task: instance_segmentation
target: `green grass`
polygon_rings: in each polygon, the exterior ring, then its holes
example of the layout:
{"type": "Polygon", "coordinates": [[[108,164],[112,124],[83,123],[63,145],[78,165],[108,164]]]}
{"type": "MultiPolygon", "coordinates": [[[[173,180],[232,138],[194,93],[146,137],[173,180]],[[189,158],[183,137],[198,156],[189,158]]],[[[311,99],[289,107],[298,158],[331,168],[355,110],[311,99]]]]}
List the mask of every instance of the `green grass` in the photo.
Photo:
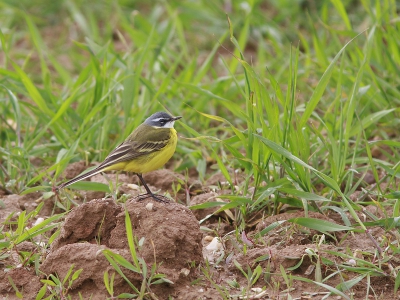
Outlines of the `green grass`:
{"type": "MultiPolygon", "coordinates": [[[[176,172],[194,168],[203,182],[217,171],[221,171],[229,183],[228,203],[219,210],[235,209],[234,223],[238,229],[246,229],[251,217],[262,211],[276,215],[285,203],[308,211],[334,211],[341,215],[345,225],[359,231],[375,225],[359,219],[357,214],[365,204],[381,207],[391,221],[400,215],[397,187],[399,164],[400,40],[399,4],[395,0],[369,1],[246,1],[157,1],[150,5],[145,1],[87,1],[77,0],[55,1],[2,1],[0,5],[0,186],[7,192],[20,194],[39,191],[47,198],[68,164],[77,161],[100,161],[152,112],[165,109],[184,118],[176,127],[181,137],[173,162],[176,172]],[[365,184],[364,178],[371,173],[377,185],[365,184]],[[349,198],[357,190],[361,191],[356,200],[349,198]],[[350,213],[356,222],[351,224],[346,213],[350,213]],[[238,181],[235,174],[239,174],[245,179],[238,181]]],[[[321,225],[306,217],[299,225],[311,228],[321,225]]],[[[378,218],[372,214],[369,221],[376,222],[378,218]]]]}

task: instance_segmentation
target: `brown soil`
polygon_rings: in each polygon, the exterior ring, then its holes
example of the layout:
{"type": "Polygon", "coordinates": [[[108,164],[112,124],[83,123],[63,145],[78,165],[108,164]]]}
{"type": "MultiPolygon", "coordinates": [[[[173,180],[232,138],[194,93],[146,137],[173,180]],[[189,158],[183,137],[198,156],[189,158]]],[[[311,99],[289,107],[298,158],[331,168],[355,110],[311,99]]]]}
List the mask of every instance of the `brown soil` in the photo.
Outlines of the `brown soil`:
{"type": "MultiPolygon", "coordinates": [[[[336,295],[327,296],[326,289],[316,284],[295,279],[284,280],[281,267],[285,269],[288,275],[315,281],[320,270],[322,278],[330,277],[322,283],[333,287],[363,274],[344,270],[338,276],[338,266],[350,266],[352,258],[362,259],[376,265],[378,260],[376,242],[393,239],[391,234],[378,227],[371,228],[371,238],[362,233],[338,233],[324,236],[325,240],[319,244],[322,235],[319,231],[303,228],[286,221],[293,218],[305,216],[304,212],[296,210],[277,215],[257,218],[254,226],[246,229],[246,235],[236,236],[231,211],[215,214],[218,207],[191,211],[184,205],[175,202],[161,203],[149,198],[139,200],[137,195],[144,192],[137,184],[136,178],[130,175],[119,174],[119,195],[126,194],[132,198],[121,204],[111,199],[98,197],[95,193],[77,192],[73,198],[75,204],[63,221],[59,235],[47,250],[42,248],[38,242],[47,240],[48,236],[35,237],[32,242],[24,242],[12,248],[2,261],[3,267],[0,273],[0,295],[9,299],[17,299],[11,280],[22,294],[24,299],[34,299],[43,284],[40,280],[46,279],[51,273],[63,280],[73,264],[73,272],[83,269],[78,278],[73,281],[66,293],[73,299],[105,299],[110,296],[104,285],[104,273],[115,274],[114,285],[114,296],[124,293],[134,293],[127,280],[140,290],[143,280],[143,275],[121,266],[125,279],[117,273],[104,254],[107,249],[133,263],[125,226],[125,211],[130,215],[132,231],[138,244],[136,255],[144,261],[149,272],[156,265],[155,274],[165,274],[170,283],[148,285],[146,298],[170,299],[223,299],[222,294],[238,299],[283,299],[289,296],[300,299],[341,299],[336,295]],[[238,266],[247,272],[260,266],[262,274],[255,284],[248,288],[248,281],[238,266]],[[33,263],[21,262],[21,253],[38,253],[39,269],[33,263]],[[263,236],[257,236],[264,228],[277,221],[283,222],[263,236]],[[249,294],[242,294],[240,287],[245,287],[249,294]],[[199,220],[203,227],[210,230],[200,230],[199,220]]],[[[160,195],[167,193],[174,196],[177,201],[185,203],[189,198],[191,206],[216,201],[227,201],[220,198],[222,191],[209,192],[209,186],[202,186],[194,180],[167,170],[161,170],[146,175],[145,179],[152,190],[160,195]],[[171,187],[180,184],[179,192],[171,187]]],[[[42,200],[39,193],[22,196],[14,195],[0,196],[4,206],[0,211],[1,221],[15,231],[17,215],[24,210],[31,211],[42,201],[46,201],[39,217],[47,218],[53,214],[58,200],[54,199],[42,200]]],[[[371,299],[394,299],[399,297],[399,293],[394,294],[393,276],[389,276],[391,269],[399,267],[398,258],[396,254],[388,260],[382,262],[384,272],[371,276],[369,294],[371,299]]],[[[366,299],[368,283],[366,277],[344,293],[353,299],[366,299]]],[[[335,213],[328,216],[310,211],[308,217],[345,225],[335,213]]],[[[63,176],[70,178],[80,173],[85,166],[78,162],[63,176]]],[[[221,183],[222,178],[215,176],[210,182],[213,186],[221,183]]],[[[92,181],[106,182],[102,175],[92,177],[92,181]]],[[[110,174],[109,179],[116,180],[118,176],[110,174]]],[[[365,207],[370,211],[376,207],[365,207]]],[[[380,212],[372,211],[376,216],[380,212]]]]}
{"type": "MultiPolygon", "coordinates": [[[[69,213],[61,230],[61,234],[52,245],[50,252],[41,266],[41,271],[47,274],[58,274],[59,278],[64,278],[72,264],[84,270],[72,285],[73,295],[86,290],[96,291],[96,295],[104,297],[108,295],[103,282],[103,275],[106,270],[111,274],[115,271],[102,253],[103,250],[108,249],[123,256],[127,260],[132,262],[125,226],[125,208],[130,216],[133,233],[138,239],[144,238],[144,242],[139,249],[138,253],[139,257],[143,258],[149,268],[155,263],[159,266],[156,271],[165,275],[175,284],[166,284],[156,285],[151,288],[153,292],[159,295],[176,293],[174,285],[188,284],[188,280],[192,279],[197,266],[202,261],[200,228],[197,221],[189,209],[177,203],[158,203],[149,198],[138,202],[134,200],[127,202],[124,208],[116,204],[113,200],[101,199],[91,201],[75,208],[69,213]]],[[[129,286],[121,276],[117,275],[114,284],[114,290],[117,295],[130,290],[129,286]]],[[[127,278],[139,288],[142,278],[140,274],[132,272],[126,272],[127,278]]]]}

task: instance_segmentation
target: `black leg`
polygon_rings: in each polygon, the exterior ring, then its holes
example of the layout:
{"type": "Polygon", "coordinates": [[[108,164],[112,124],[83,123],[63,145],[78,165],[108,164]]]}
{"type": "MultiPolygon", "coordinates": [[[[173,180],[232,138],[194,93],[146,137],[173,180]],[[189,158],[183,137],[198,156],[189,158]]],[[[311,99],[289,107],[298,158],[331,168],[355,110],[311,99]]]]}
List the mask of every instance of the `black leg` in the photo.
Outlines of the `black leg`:
{"type": "MultiPolygon", "coordinates": [[[[158,202],[166,203],[167,201],[157,197],[154,193],[152,193],[144,180],[141,174],[136,173],[140,181],[145,188],[147,192],[146,196],[147,195],[150,195],[152,198],[158,202]]],[[[141,200],[146,199],[144,198],[140,199],[138,200],[141,200]]]]}
{"type": "Polygon", "coordinates": [[[150,190],[143,178],[142,175],[137,173],[136,175],[137,175],[141,183],[145,188],[148,194],[152,195],[153,194],[150,190]]]}

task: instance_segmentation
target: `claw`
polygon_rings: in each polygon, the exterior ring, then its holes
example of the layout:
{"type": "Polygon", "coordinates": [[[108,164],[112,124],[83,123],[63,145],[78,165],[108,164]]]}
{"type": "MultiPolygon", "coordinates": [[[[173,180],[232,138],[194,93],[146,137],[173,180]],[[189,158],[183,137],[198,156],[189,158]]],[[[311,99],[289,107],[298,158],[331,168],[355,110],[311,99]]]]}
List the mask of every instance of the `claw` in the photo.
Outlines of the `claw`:
{"type": "Polygon", "coordinates": [[[150,197],[151,197],[156,201],[162,203],[169,203],[169,199],[168,201],[166,197],[163,197],[163,199],[152,193],[151,194],[148,193],[144,194],[138,196],[138,201],[141,201],[146,199],[150,197]]]}

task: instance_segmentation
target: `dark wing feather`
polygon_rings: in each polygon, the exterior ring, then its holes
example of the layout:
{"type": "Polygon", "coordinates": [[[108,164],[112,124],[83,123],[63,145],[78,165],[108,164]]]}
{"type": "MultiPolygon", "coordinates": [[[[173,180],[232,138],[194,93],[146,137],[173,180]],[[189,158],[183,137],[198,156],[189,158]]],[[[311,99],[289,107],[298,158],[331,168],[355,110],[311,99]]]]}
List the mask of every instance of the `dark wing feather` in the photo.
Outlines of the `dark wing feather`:
{"type": "Polygon", "coordinates": [[[140,143],[132,141],[125,141],[109,154],[104,161],[99,167],[103,169],[110,166],[118,163],[125,162],[132,160],[139,157],[153,153],[162,149],[168,144],[169,140],[169,135],[168,139],[155,141],[148,141],[144,143],[140,143]]]}

